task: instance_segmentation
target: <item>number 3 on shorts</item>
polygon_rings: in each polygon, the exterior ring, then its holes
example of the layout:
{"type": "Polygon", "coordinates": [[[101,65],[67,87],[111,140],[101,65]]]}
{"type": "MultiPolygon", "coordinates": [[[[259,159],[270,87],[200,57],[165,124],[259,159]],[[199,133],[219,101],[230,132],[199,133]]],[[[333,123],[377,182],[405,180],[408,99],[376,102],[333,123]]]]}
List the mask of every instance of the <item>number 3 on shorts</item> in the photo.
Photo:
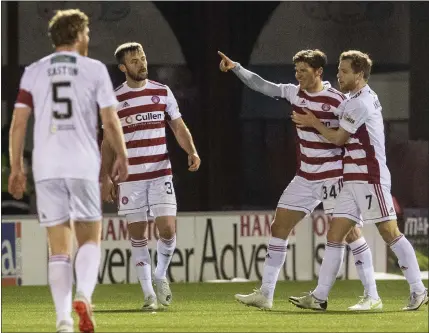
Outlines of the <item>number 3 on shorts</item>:
{"type": "Polygon", "coordinates": [[[166,189],[166,193],[169,194],[173,194],[173,190],[171,182],[165,182],[166,189]]]}

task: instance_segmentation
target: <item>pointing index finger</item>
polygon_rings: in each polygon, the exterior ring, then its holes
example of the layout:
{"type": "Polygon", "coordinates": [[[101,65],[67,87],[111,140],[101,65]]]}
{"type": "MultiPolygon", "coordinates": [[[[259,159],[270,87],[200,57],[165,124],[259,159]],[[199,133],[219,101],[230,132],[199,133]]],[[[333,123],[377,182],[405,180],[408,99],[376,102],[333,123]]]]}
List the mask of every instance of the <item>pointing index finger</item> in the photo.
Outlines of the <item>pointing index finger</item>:
{"type": "Polygon", "coordinates": [[[222,58],[222,59],[226,60],[226,58],[225,54],[221,53],[223,52],[218,51],[218,53],[222,58]]]}

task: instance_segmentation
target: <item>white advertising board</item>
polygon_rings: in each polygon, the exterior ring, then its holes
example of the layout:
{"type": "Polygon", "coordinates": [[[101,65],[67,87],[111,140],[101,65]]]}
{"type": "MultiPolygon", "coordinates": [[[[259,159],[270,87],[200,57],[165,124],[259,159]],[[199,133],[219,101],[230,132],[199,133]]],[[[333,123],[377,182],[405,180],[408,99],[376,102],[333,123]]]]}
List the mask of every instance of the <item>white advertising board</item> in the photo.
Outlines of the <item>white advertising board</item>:
{"type": "Polygon", "coordinates": [[[1,238],[2,286],[17,285],[47,285],[47,259],[48,255],[47,251],[46,232],[43,228],[40,228],[37,220],[25,219],[7,219],[2,219],[1,238]]]}
{"type": "MultiPolygon", "coordinates": [[[[177,245],[167,274],[170,282],[201,282],[215,280],[228,280],[239,278],[255,281],[262,279],[263,268],[270,232],[270,227],[274,212],[242,212],[220,213],[179,214],[176,224],[177,230],[177,245]]],[[[37,219],[25,219],[2,219],[2,285],[47,285],[47,246],[45,230],[39,226],[37,219]]],[[[328,222],[328,217],[317,211],[306,217],[293,231],[289,238],[287,258],[278,280],[310,280],[317,278],[323,256],[328,222]]],[[[103,226],[101,248],[102,253],[98,280],[99,284],[138,283],[131,255],[130,242],[125,219],[115,216],[106,216],[103,220],[103,226]]],[[[372,251],[376,272],[386,272],[386,247],[374,226],[363,227],[363,232],[372,251]]],[[[156,244],[158,237],[157,230],[153,222],[149,222],[147,235],[153,270],[156,264],[156,244]]],[[[338,277],[345,279],[358,279],[351,251],[346,257],[338,277]]]]}

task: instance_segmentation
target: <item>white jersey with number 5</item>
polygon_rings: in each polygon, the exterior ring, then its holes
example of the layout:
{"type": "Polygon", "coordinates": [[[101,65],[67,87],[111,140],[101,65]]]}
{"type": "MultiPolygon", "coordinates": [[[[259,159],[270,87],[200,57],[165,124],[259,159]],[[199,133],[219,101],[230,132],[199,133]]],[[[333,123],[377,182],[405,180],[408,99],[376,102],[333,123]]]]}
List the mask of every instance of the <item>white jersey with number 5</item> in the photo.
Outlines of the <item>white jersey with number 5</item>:
{"type": "Polygon", "coordinates": [[[65,52],[56,52],[26,67],[25,71],[21,79],[20,88],[15,107],[30,107],[34,112],[35,120],[34,131],[33,172],[35,181],[59,178],[69,178],[93,180],[99,180],[100,154],[97,139],[98,108],[103,108],[116,105],[117,101],[112,84],[106,66],[99,61],[80,55],[76,52],[65,52]]]}
{"type": "Polygon", "coordinates": [[[364,183],[385,185],[390,187],[391,183],[391,176],[386,164],[385,145],[384,126],[382,114],[382,108],[375,92],[366,84],[361,90],[354,94],[340,106],[341,112],[340,126],[348,132],[352,134],[344,146],[345,148],[345,155],[343,160],[344,168],[343,175],[344,183],[350,182],[357,183],[364,183]]]}

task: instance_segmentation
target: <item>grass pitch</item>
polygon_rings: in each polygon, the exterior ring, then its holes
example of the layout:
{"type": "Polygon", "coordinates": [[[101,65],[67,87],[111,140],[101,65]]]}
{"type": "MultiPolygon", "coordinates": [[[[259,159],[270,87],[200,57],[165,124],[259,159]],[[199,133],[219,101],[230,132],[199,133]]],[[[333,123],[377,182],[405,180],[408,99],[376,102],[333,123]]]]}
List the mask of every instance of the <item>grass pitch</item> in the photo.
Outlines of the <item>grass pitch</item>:
{"type": "MultiPolygon", "coordinates": [[[[168,309],[154,313],[140,311],[143,301],[140,285],[98,285],[93,299],[98,332],[428,332],[428,306],[423,306],[416,312],[404,312],[400,310],[406,304],[409,296],[409,288],[404,280],[398,281],[378,281],[379,293],[383,300],[384,308],[382,312],[373,312],[359,313],[347,311],[347,307],[355,304],[362,293],[361,281],[337,281],[330,295],[328,303],[328,311],[322,313],[298,309],[287,301],[288,296],[299,296],[301,292],[308,291],[316,286],[316,282],[279,282],[277,286],[273,310],[269,311],[261,311],[255,308],[246,307],[234,301],[233,294],[238,293],[249,293],[260,283],[226,283],[212,284],[206,283],[172,284],[173,302],[168,309]]],[[[55,315],[49,288],[45,287],[2,287],[2,332],[55,332],[55,315]]],[[[75,329],[78,322],[75,317],[75,329]]]]}

